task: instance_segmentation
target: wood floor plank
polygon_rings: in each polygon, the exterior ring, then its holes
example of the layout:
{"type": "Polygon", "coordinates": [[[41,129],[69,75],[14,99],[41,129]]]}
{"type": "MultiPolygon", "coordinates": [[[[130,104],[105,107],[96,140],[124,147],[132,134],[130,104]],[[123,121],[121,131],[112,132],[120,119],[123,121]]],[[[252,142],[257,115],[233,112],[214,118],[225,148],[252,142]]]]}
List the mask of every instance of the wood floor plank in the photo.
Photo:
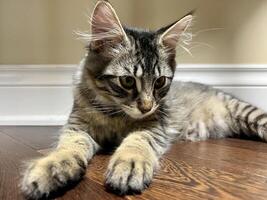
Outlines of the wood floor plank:
{"type": "MultiPolygon", "coordinates": [[[[196,191],[191,191],[187,190],[187,193],[183,195],[182,193],[177,193],[177,188],[181,192],[186,191],[178,184],[170,178],[171,179],[165,179],[161,176],[165,175],[165,177],[169,175],[176,175],[178,180],[181,175],[179,174],[173,173],[173,169],[175,169],[172,163],[170,163],[167,166],[165,161],[161,169],[157,174],[151,185],[142,195],[127,196],[123,197],[126,199],[137,200],[141,199],[146,200],[161,200],[163,199],[176,200],[177,198],[182,199],[191,199],[188,197],[194,197],[194,199],[200,198],[205,199],[208,197],[215,197],[209,193],[203,194],[196,191]],[[166,170],[167,168],[171,170],[172,174],[169,170],[166,170]],[[185,198],[180,198],[182,196],[185,198]]],[[[110,156],[104,155],[97,155],[92,161],[89,165],[86,176],[87,178],[92,180],[102,186],[101,190],[104,190],[103,181],[104,183],[104,175],[110,156]]],[[[179,181],[184,181],[183,179],[179,181]]]]}
{"type": "MultiPolygon", "coordinates": [[[[113,200],[121,199],[134,200],[163,200],[161,199],[176,200],[223,199],[237,199],[248,200],[255,199],[260,200],[267,199],[267,144],[258,142],[234,139],[225,139],[223,140],[210,140],[202,142],[179,142],[173,145],[169,151],[161,160],[161,167],[157,172],[151,186],[141,195],[129,195],[124,197],[120,197],[107,192],[103,186],[104,178],[104,174],[111,155],[96,155],[89,164],[85,178],[76,186],[57,199],[70,200],[78,199],[113,200]]],[[[20,161],[23,160],[46,154],[51,149],[47,149],[54,140],[45,138],[56,134],[58,128],[44,127],[17,127],[9,130],[9,127],[4,127],[5,134],[0,133],[0,199],[23,199],[18,190],[17,185],[19,174],[20,161]],[[36,153],[34,149],[39,149],[36,153]]]]}
{"type": "Polygon", "coordinates": [[[18,186],[21,171],[22,161],[23,161],[37,157],[41,155],[29,147],[18,142],[9,136],[6,135],[2,133],[0,133],[0,199],[6,200],[10,200],[23,199],[23,197],[20,193],[18,186]]]}
{"type": "MultiPolygon", "coordinates": [[[[211,165],[216,164],[223,167],[229,165],[234,167],[245,172],[252,170],[254,174],[263,175],[264,177],[267,173],[267,153],[260,151],[248,149],[241,148],[233,146],[225,145],[220,145],[220,139],[211,143],[209,142],[211,141],[195,142],[196,143],[188,142],[174,145],[168,154],[170,157],[170,154],[172,158],[183,157],[191,157],[191,159],[198,159],[206,160],[210,161],[206,163],[207,166],[211,165]]],[[[251,142],[250,144],[256,145],[259,142],[251,142]]],[[[267,144],[263,143],[261,144],[267,145],[267,144]]],[[[225,140],[228,141],[228,139],[225,140]]]]}
{"type": "MultiPolygon", "coordinates": [[[[213,187],[213,191],[217,191],[216,197],[219,197],[229,199],[267,199],[267,194],[266,190],[267,186],[267,167],[266,162],[267,158],[267,154],[265,153],[254,151],[247,151],[241,148],[227,146],[227,148],[223,145],[217,145],[215,140],[213,145],[209,145],[209,141],[205,142],[195,143],[186,143],[174,145],[170,151],[166,156],[170,162],[176,162],[180,169],[184,168],[185,174],[195,177],[192,180],[208,184],[213,187]],[[187,167],[179,166],[181,165],[185,165],[187,167]]],[[[163,176],[159,171],[159,175],[163,176]]],[[[163,167],[167,165],[164,163],[163,167]]],[[[172,177],[177,177],[173,175],[172,177]]],[[[220,143],[219,139],[218,143],[220,143]]]]}
{"type": "Polygon", "coordinates": [[[162,190],[164,189],[180,199],[210,199],[208,198],[217,199],[267,199],[267,194],[265,189],[267,186],[266,182],[266,177],[259,176],[255,176],[252,174],[241,172],[235,168],[231,168],[228,166],[209,165],[207,160],[192,159],[192,157],[184,158],[179,159],[169,158],[171,159],[163,159],[162,168],[158,173],[155,180],[160,182],[165,183],[165,187],[161,186],[162,190]]]}
{"type": "MultiPolygon", "coordinates": [[[[150,200],[168,199],[173,200],[178,198],[181,199],[235,199],[267,199],[267,195],[266,188],[267,172],[263,175],[259,176],[255,176],[252,171],[244,173],[242,165],[230,165],[232,164],[227,162],[216,164],[218,163],[213,163],[208,159],[198,158],[180,153],[176,153],[172,152],[178,144],[176,144],[172,150],[164,156],[161,162],[161,168],[157,173],[153,182],[149,189],[145,191],[142,195],[134,196],[129,196],[126,198],[135,199],[152,199],[150,200]]],[[[92,161],[89,166],[86,177],[102,185],[104,178],[104,173],[110,156],[97,156],[92,161]]]]}
{"type": "Polygon", "coordinates": [[[254,152],[260,152],[267,153],[267,144],[261,141],[254,141],[238,139],[228,138],[227,139],[211,140],[206,141],[207,143],[211,143],[213,144],[226,146],[231,147],[235,147],[243,149],[251,150],[254,152]]]}
{"type": "Polygon", "coordinates": [[[0,132],[2,132],[23,143],[35,149],[40,150],[38,149],[43,149],[51,147],[57,140],[57,138],[59,131],[61,127],[59,126],[0,126],[0,132]]]}
{"type": "Polygon", "coordinates": [[[117,195],[110,193],[106,192],[105,189],[102,184],[100,184],[91,179],[86,176],[84,178],[74,189],[67,191],[65,195],[56,199],[65,200],[78,200],[76,199],[84,200],[88,199],[101,200],[119,200],[128,199],[126,198],[117,196],[117,195]]]}

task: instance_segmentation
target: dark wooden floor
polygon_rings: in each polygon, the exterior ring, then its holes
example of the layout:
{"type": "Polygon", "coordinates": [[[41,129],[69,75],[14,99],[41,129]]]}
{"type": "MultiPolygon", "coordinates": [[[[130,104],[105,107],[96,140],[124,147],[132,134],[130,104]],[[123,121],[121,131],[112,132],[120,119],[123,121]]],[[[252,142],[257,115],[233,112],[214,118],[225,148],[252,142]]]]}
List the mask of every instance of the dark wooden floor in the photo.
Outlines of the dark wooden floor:
{"type": "MultiPolygon", "coordinates": [[[[212,140],[204,142],[188,143],[176,143],[164,157],[161,162],[161,167],[149,189],[145,191],[142,195],[119,197],[106,192],[103,186],[103,177],[109,158],[107,155],[99,155],[95,157],[90,164],[85,178],[73,189],[65,193],[60,199],[70,200],[73,199],[95,199],[108,200],[112,199],[145,200],[159,200],[166,199],[170,200],[209,199],[247,199],[252,200],[257,199],[267,199],[267,144],[263,143],[233,139],[227,139],[223,140],[212,140]]],[[[21,161],[44,155],[53,143],[59,127],[0,127],[0,200],[8,199],[12,200],[19,199],[23,199],[17,187],[21,163],[21,161]]]]}

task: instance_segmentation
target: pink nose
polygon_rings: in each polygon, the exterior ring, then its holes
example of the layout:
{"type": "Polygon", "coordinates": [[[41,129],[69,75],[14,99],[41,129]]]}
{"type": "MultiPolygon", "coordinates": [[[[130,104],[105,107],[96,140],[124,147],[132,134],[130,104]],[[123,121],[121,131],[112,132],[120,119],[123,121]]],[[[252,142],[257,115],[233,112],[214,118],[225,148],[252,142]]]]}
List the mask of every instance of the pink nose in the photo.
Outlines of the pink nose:
{"type": "Polygon", "coordinates": [[[151,110],[153,106],[153,102],[151,101],[139,101],[137,105],[139,110],[143,113],[143,114],[148,112],[151,111],[151,110]]]}

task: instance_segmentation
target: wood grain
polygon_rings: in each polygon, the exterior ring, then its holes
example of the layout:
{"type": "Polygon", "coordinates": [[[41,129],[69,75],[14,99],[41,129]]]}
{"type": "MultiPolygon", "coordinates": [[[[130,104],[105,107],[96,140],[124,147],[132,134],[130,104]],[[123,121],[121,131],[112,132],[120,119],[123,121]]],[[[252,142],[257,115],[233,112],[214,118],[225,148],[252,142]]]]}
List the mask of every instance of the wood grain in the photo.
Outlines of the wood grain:
{"type": "MultiPolygon", "coordinates": [[[[133,200],[163,200],[161,199],[174,200],[225,199],[260,200],[267,199],[267,144],[262,142],[234,139],[225,139],[221,140],[210,140],[203,142],[177,142],[161,160],[161,167],[157,172],[151,185],[143,194],[139,195],[119,197],[106,191],[103,185],[104,174],[111,155],[97,155],[93,158],[88,167],[87,172],[83,180],[75,187],[65,192],[62,196],[56,199],[69,200],[79,199],[110,200],[118,200],[122,199],[133,200]]],[[[18,191],[17,186],[19,167],[20,161],[28,158],[37,156],[48,153],[51,139],[43,136],[38,140],[38,133],[42,132],[54,136],[59,127],[49,128],[42,127],[39,132],[38,127],[18,127],[14,128],[4,127],[6,135],[0,132],[0,199],[21,199],[22,197],[18,191]],[[31,134],[34,135],[31,139],[31,134]]]]}
{"type": "Polygon", "coordinates": [[[61,127],[59,126],[35,126],[31,127],[27,126],[3,126],[1,127],[0,128],[0,132],[4,133],[17,140],[24,144],[29,146],[35,149],[44,149],[53,146],[57,139],[58,134],[61,127]]]}
{"type": "Polygon", "coordinates": [[[22,163],[22,161],[28,160],[42,155],[40,154],[28,147],[16,141],[12,138],[8,136],[1,133],[0,134],[0,199],[3,200],[9,199],[12,200],[19,199],[23,199],[23,198],[19,191],[18,186],[20,175],[22,163]]]}

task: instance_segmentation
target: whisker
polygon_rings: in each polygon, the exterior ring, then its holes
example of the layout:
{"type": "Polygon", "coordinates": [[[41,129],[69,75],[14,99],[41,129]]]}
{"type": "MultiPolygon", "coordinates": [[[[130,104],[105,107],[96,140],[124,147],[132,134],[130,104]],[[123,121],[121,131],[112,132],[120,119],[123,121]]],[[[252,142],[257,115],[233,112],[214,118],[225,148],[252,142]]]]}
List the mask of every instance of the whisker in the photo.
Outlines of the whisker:
{"type": "MultiPolygon", "coordinates": [[[[207,43],[201,42],[193,42],[192,45],[196,44],[200,46],[202,45],[203,46],[210,47],[208,48],[214,49],[214,46],[211,45],[207,43]]],[[[191,47],[190,49],[192,49],[191,47]]]]}
{"type": "Polygon", "coordinates": [[[208,32],[211,31],[215,31],[222,30],[225,28],[211,28],[207,29],[203,29],[198,31],[193,34],[195,36],[200,35],[198,34],[208,32]]]}
{"type": "Polygon", "coordinates": [[[190,50],[191,49],[189,49],[184,46],[180,44],[179,45],[184,51],[185,49],[185,53],[186,52],[191,56],[193,57],[193,55],[190,50]]]}

